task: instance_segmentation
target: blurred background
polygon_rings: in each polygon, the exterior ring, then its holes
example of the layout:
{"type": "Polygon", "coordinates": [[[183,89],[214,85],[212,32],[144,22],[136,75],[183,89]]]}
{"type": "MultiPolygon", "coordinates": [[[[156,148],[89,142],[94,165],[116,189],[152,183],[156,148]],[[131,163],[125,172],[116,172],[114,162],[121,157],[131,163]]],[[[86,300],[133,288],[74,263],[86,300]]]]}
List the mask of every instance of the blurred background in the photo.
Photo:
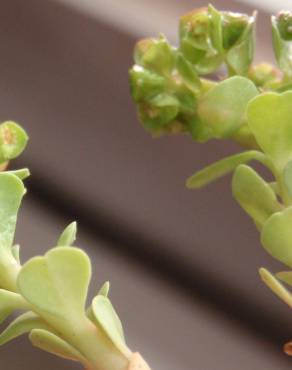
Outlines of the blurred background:
{"type": "MultiPolygon", "coordinates": [[[[107,278],[112,284],[111,298],[122,319],[130,348],[141,351],[154,370],[224,370],[229,369],[270,370],[291,368],[292,360],[282,354],[281,345],[292,338],[292,319],[290,311],[261,283],[257,271],[260,266],[276,269],[275,263],[260,246],[258,234],[250,220],[232,199],[228,177],[198,192],[188,191],[184,186],[185,178],[203,166],[226,155],[241,150],[232,143],[213,142],[200,146],[187,137],[169,137],[153,140],[139,124],[129,93],[127,71],[132,63],[132,51],[135,41],[141,37],[155,36],[161,31],[176,44],[179,15],[207,4],[203,1],[191,0],[25,0],[1,1],[0,26],[0,120],[12,119],[21,123],[28,131],[31,139],[28,149],[15,166],[28,166],[32,173],[18,226],[17,240],[22,246],[22,255],[24,260],[53,246],[59,234],[68,222],[76,219],[79,223],[78,245],[86,250],[92,257],[94,272],[92,288],[93,293],[107,278]]],[[[80,369],[77,365],[65,362],[31,347],[26,337],[0,348],[1,368],[12,370],[32,370],[41,367],[45,370],[80,369]]],[[[212,4],[220,9],[248,12],[259,8],[256,61],[273,60],[269,21],[270,13],[292,5],[289,0],[252,0],[246,1],[214,0],[212,4]]]]}

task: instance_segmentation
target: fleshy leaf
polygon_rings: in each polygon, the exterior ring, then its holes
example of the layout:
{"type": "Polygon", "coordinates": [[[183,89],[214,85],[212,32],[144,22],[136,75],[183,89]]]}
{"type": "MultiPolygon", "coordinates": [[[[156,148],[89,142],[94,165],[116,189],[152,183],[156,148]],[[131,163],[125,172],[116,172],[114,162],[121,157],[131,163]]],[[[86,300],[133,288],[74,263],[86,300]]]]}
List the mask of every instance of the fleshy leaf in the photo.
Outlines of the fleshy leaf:
{"type": "Polygon", "coordinates": [[[24,300],[19,294],[15,293],[2,289],[0,289],[0,324],[14,311],[20,309],[28,309],[28,306],[24,300]]]}
{"type": "Polygon", "coordinates": [[[108,281],[106,281],[102,286],[99,291],[98,294],[98,295],[102,295],[103,296],[108,297],[109,292],[110,288],[110,282],[108,281]]]}
{"type": "Polygon", "coordinates": [[[76,238],[77,228],[77,224],[76,222],[72,222],[65,228],[58,240],[57,245],[58,246],[70,246],[75,242],[76,238]]]}
{"type": "Polygon", "coordinates": [[[109,299],[103,295],[99,295],[94,298],[92,305],[92,312],[93,316],[96,321],[102,328],[105,332],[109,338],[117,348],[119,348],[122,353],[125,349],[125,343],[122,325],[120,320],[113,307],[109,299]]]}
{"type": "Polygon", "coordinates": [[[274,213],[266,222],[263,226],[261,236],[261,240],[264,247],[272,256],[285,264],[290,267],[292,267],[292,227],[291,229],[292,221],[292,207],[289,207],[279,212],[274,213]]]}
{"type": "Polygon", "coordinates": [[[174,48],[170,45],[164,36],[160,36],[160,38],[156,39],[144,39],[138,42],[135,48],[134,57],[136,64],[140,65],[159,74],[169,74],[173,68],[175,61],[175,52],[174,48]]]}
{"type": "Polygon", "coordinates": [[[41,329],[33,329],[30,334],[29,338],[33,345],[43,350],[63,358],[80,362],[86,366],[88,366],[87,360],[83,357],[81,353],[65,341],[56,335],[49,331],[41,329]]]}
{"type": "Polygon", "coordinates": [[[292,159],[292,138],[291,134],[292,130],[292,92],[289,91],[282,94],[272,93],[266,93],[259,96],[254,99],[249,103],[247,111],[248,121],[249,126],[262,150],[270,157],[279,170],[282,170],[288,161],[292,159]]]}
{"type": "Polygon", "coordinates": [[[0,163],[4,162],[11,159],[16,158],[23,151],[26,146],[28,139],[28,137],[26,133],[19,125],[14,122],[10,121],[6,121],[0,125],[0,163]]]}
{"type": "Polygon", "coordinates": [[[276,277],[280,280],[289,285],[292,286],[292,271],[284,271],[276,273],[276,277]]]}
{"type": "Polygon", "coordinates": [[[0,236],[0,248],[10,248],[13,242],[15,230],[17,214],[22,198],[25,193],[25,189],[23,184],[21,180],[16,176],[12,174],[6,173],[0,173],[0,236]]]}
{"type": "Polygon", "coordinates": [[[292,160],[290,160],[286,165],[284,168],[283,175],[285,185],[288,191],[290,197],[292,197],[292,160]]]}
{"type": "Polygon", "coordinates": [[[252,17],[249,17],[248,24],[235,45],[228,51],[226,57],[226,61],[229,67],[237,74],[246,74],[250,65],[251,65],[253,59],[254,49],[254,29],[256,18],[256,13],[254,13],[252,17]]]}
{"type": "Polygon", "coordinates": [[[85,303],[91,272],[91,265],[88,257],[81,249],[66,247],[58,247],[51,250],[43,257],[35,257],[28,261],[22,268],[18,277],[18,286],[21,293],[25,298],[29,302],[43,312],[66,320],[73,315],[83,315],[85,303]]]}
{"type": "Polygon", "coordinates": [[[20,264],[20,245],[17,244],[17,245],[12,246],[11,250],[12,254],[16,261],[16,262],[20,264]]]}
{"type": "Polygon", "coordinates": [[[259,271],[261,277],[265,284],[281,299],[287,304],[291,307],[292,307],[292,296],[290,292],[280,283],[276,277],[267,270],[265,268],[261,268],[259,271]]]}
{"type": "Polygon", "coordinates": [[[22,169],[9,171],[7,171],[4,173],[12,174],[16,176],[21,180],[23,180],[30,176],[30,172],[29,169],[25,168],[22,169]]]}
{"type": "Polygon", "coordinates": [[[132,69],[129,72],[130,86],[131,90],[131,94],[135,102],[139,102],[148,101],[157,95],[162,94],[165,90],[165,78],[138,65],[134,65],[132,69]]]}
{"type": "Polygon", "coordinates": [[[248,162],[252,160],[257,160],[264,161],[264,155],[260,152],[252,150],[233,155],[216,162],[205,168],[199,171],[192,176],[188,178],[186,186],[191,189],[196,189],[200,188],[217,179],[229,173],[235,169],[239,165],[248,162]]]}
{"type": "Polygon", "coordinates": [[[276,58],[279,66],[284,73],[291,78],[292,74],[291,48],[292,42],[292,34],[291,30],[292,22],[292,12],[280,12],[277,17],[273,16],[271,19],[272,27],[273,45],[276,58]]]}
{"type": "Polygon", "coordinates": [[[184,58],[182,54],[178,54],[177,59],[177,67],[178,71],[184,82],[188,88],[196,93],[200,91],[201,85],[201,83],[196,71],[191,63],[190,63],[184,58]]]}
{"type": "Polygon", "coordinates": [[[36,328],[40,329],[51,330],[49,326],[37,315],[31,312],[27,312],[16,319],[10,324],[5,331],[1,333],[0,338],[0,346],[10,341],[15,338],[20,336],[31,331],[31,330],[36,328]]]}
{"type": "Polygon", "coordinates": [[[253,98],[258,95],[258,91],[255,85],[249,79],[238,76],[234,76],[219,83],[204,95],[199,102],[198,107],[198,112],[200,119],[206,126],[210,128],[215,138],[224,138],[229,137],[237,131],[246,121],[246,108],[249,101],[253,98]]]}
{"type": "Polygon", "coordinates": [[[267,183],[250,167],[246,165],[240,165],[234,172],[232,183],[232,190],[234,196],[241,206],[253,219],[258,225],[261,225],[274,213],[281,210],[281,207],[277,200],[275,193],[267,183]]]}

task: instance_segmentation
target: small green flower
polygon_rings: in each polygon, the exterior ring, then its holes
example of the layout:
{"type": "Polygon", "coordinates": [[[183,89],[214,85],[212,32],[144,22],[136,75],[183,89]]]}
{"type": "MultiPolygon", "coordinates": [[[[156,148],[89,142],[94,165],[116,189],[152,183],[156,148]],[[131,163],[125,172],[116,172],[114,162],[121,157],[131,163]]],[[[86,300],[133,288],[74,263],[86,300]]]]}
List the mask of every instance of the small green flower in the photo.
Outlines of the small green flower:
{"type": "Polygon", "coordinates": [[[144,39],[137,43],[134,52],[134,59],[136,64],[130,69],[129,73],[131,92],[133,98],[137,104],[138,112],[139,116],[145,127],[154,135],[173,133],[188,131],[191,125],[191,121],[196,110],[197,102],[197,97],[201,89],[201,83],[194,68],[184,57],[180,52],[169,44],[165,37],[161,36],[159,39],[144,39]]]}
{"type": "Polygon", "coordinates": [[[210,5],[209,7],[196,10],[182,17],[180,21],[180,49],[185,57],[194,65],[198,73],[203,75],[215,72],[225,61],[231,74],[246,74],[253,58],[254,41],[253,32],[255,21],[255,13],[252,17],[243,14],[228,12],[220,12],[210,5]]]}
{"type": "Polygon", "coordinates": [[[286,12],[281,12],[276,16],[272,16],[271,20],[272,24],[273,40],[273,45],[275,54],[278,64],[280,68],[284,73],[287,79],[292,79],[292,61],[291,57],[292,39],[292,13],[285,11],[286,12]]]}

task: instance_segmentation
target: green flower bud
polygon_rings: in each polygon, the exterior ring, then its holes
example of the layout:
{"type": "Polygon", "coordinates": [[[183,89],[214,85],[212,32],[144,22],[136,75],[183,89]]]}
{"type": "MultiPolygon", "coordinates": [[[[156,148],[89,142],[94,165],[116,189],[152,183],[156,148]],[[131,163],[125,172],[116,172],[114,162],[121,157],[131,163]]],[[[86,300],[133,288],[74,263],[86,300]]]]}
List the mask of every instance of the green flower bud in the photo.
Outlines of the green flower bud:
{"type": "Polygon", "coordinates": [[[160,94],[155,97],[147,103],[141,104],[139,107],[139,116],[141,120],[148,129],[154,133],[163,130],[169,126],[176,117],[178,113],[179,107],[179,101],[174,97],[170,95],[166,94],[160,94]]]}
{"type": "Polygon", "coordinates": [[[271,20],[272,24],[273,40],[273,45],[276,58],[279,66],[284,73],[288,78],[292,78],[292,54],[291,50],[292,40],[292,12],[281,12],[276,16],[272,16],[271,20]]]}
{"type": "Polygon", "coordinates": [[[251,17],[244,14],[230,13],[223,13],[223,47],[226,53],[225,61],[230,71],[236,74],[244,75],[247,73],[248,69],[252,62],[254,51],[254,31],[256,16],[255,12],[251,17]]]}
{"type": "Polygon", "coordinates": [[[255,84],[256,86],[265,88],[270,86],[278,81],[281,77],[281,76],[278,69],[276,69],[273,65],[266,63],[262,63],[257,65],[253,66],[249,69],[248,76],[255,84]]]}
{"type": "Polygon", "coordinates": [[[216,71],[224,61],[228,65],[229,69],[232,74],[245,74],[252,61],[253,55],[253,31],[255,20],[255,16],[250,17],[244,14],[240,14],[228,12],[220,12],[210,5],[208,8],[203,8],[187,14],[181,18],[180,25],[180,49],[187,60],[194,64],[198,73],[203,75],[216,71]]]}
{"type": "Polygon", "coordinates": [[[144,39],[138,42],[135,48],[134,53],[134,57],[135,63],[159,74],[167,75],[170,74],[175,64],[175,50],[167,41],[163,35],[158,39],[144,39]]]}
{"type": "Polygon", "coordinates": [[[146,39],[139,42],[136,46],[134,53],[134,58],[136,63],[129,72],[131,93],[138,106],[139,117],[145,126],[154,135],[165,133],[174,133],[186,131],[191,127],[190,121],[192,120],[197,108],[197,97],[201,92],[202,87],[196,71],[193,65],[185,59],[183,55],[175,49],[169,45],[164,37],[160,37],[158,40],[152,39],[146,39]]]}
{"type": "Polygon", "coordinates": [[[136,64],[129,72],[130,84],[132,97],[136,102],[143,101],[147,101],[155,96],[164,92],[166,83],[165,84],[165,79],[157,74],[150,71],[136,64]]]}
{"type": "MultiPolygon", "coordinates": [[[[195,65],[197,72],[202,75],[211,73],[219,68],[223,61],[223,56],[220,51],[221,41],[220,39],[216,46],[212,36],[216,33],[213,32],[215,24],[212,23],[213,18],[211,17],[207,8],[202,8],[187,14],[180,19],[180,49],[185,58],[195,65]]],[[[221,29],[220,24],[216,27],[220,34],[221,29]]],[[[218,20],[216,17],[216,24],[218,25],[218,20]]]]}

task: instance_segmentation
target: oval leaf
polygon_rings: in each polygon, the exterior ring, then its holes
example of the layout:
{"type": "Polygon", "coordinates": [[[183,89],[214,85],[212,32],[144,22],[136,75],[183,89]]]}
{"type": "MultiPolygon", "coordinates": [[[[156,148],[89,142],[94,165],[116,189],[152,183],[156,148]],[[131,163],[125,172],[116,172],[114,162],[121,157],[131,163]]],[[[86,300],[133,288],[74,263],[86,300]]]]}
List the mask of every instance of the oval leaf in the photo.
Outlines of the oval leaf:
{"type": "Polygon", "coordinates": [[[20,309],[29,309],[28,305],[20,295],[3,289],[0,289],[0,324],[14,311],[20,309]]]}
{"type": "Polygon", "coordinates": [[[288,162],[284,168],[283,175],[284,183],[287,189],[289,196],[292,197],[292,160],[288,162]]]}
{"type": "Polygon", "coordinates": [[[63,358],[75,361],[79,361],[87,367],[89,367],[87,360],[83,357],[81,353],[62,339],[51,332],[41,329],[33,329],[30,334],[29,338],[33,345],[43,350],[63,358]]]}
{"type": "Polygon", "coordinates": [[[6,173],[0,173],[0,203],[1,207],[0,218],[0,249],[3,248],[9,249],[12,245],[14,237],[17,215],[19,207],[21,203],[22,198],[25,193],[25,189],[23,184],[21,180],[16,176],[12,174],[6,173]]]}
{"type": "Polygon", "coordinates": [[[112,305],[109,299],[103,295],[99,295],[94,298],[92,305],[92,312],[93,316],[97,323],[102,328],[109,338],[118,349],[124,354],[126,348],[124,337],[123,330],[121,322],[112,305]]]}
{"type": "Polygon", "coordinates": [[[258,91],[255,85],[245,77],[235,76],[227,79],[219,83],[204,95],[199,102],[198,107],[198,113],[201,121],[209,128],[210,128],[215,138],[225,138],[230,136],[235,133],[246,120],[246,108],[249,101],[253,98],[258,95],[258,91]]]}
{"type": "Polygon", "coordinates": [[[278,272],[276,275],[277,278],[287,284],[291,286],[292,286],[292,271],[285,271],[281,272],[278,272]]]}
{"type": "Polygon", "coordinates": [[[44,313],[48,313],[66,320],[73,315],[78,315],[83,314],[91,272],[91,267],[89,257],[81,250],[76,248],[64,247],[59,247],[51,250],[43,257],[36,257],[28,261],[22,268],[18,277],[18,286],[21,293],[25,299],[44,313]]]}
{"type": "Polygon", "coordinates": [[[265,158],[263,154],[257,151],[252,150],[233,155],[216,162],[209,166],[199,171],[187,179],[186,186],[191,189],[197,189],[202,187],[229,173],[235,169],[239,165],[248,162],[252,160],[258,160],[264,162],[265,158]]]}
{"type": "Polygon", "coordinates": [[[234,196],[243,209],[249,214],[258,225],[261,225],[274,213],[281,210],[281,207],[277,200],[275,193],[267,183],[250,167],[246,165],[241,165],[235,170],[232,181],[232,191],[234,196]]]}
{"type": "Polygon", "coordinates": [[[40,329],[50,330],[50,327],[38,316],[31,312],[27,312],[16,319],[9,325],[5,331],[1,333],[0,338],[0,346],[12,340],[17,337],[29,332],[33,329],[39,328],[40,329]]]}
{"type": "Polygon", "coordinates": [[[0,125],[0,161],[1,163],[19,156],[26,146],[28,139],[26,132],[16,123],[11,121],[7,121],[0,125]]]}
{"type": "Polygon", "coordinates": [[[282,170],[288,161],[292,159],[292,138],[291,134],[292,130],[292,91],[281,94],[273,93],[266,93],[259,96],[254,99],[249,103],[247,111],[248,121],[249,126],[263,152],[270,156],[279,170],[282,170]]]}
{"type": "Polygon", "coordinates": [[[261,236],[261,240],[264,247],[272,256],[292,268],[292,227],[291,229],[292,221],[292,207],[289,207],[280,212],[274,213],[266,222],[263,226],[261,236]]]}
{"type": "Polygon", "coordinates": [[[276,279],[276,277],[267,270],[265,268],[261,268],[259,271],[261,277],[265,284],[281,299],[287,304],[291,307],[292,307],[292,296],[290,292],[276,279]]]}

